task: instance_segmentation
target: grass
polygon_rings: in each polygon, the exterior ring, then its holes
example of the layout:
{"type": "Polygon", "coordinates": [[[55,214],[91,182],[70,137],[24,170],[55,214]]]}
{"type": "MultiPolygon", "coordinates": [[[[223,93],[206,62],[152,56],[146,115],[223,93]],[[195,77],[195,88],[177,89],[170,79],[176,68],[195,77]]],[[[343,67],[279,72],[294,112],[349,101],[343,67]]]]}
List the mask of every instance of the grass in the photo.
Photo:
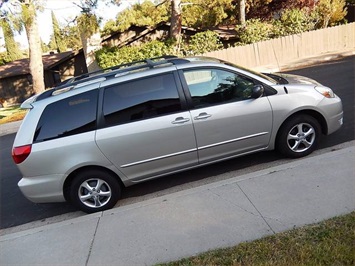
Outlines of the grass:
{"type": "Polygon", "coordinates": [[[344,216],[334,218],[326,221],[270,236],[259,240],[243,243],[231,248],[221,249],[210,251],[196,256],[165,264],[158,264],[161,266],[166,266],[215,265],[221,266],[224,265],[242,266],[255,265],[340,265],[355,265],[355,230],[355,212],[344,216]]]}
{"type": "Polygon", "coordinates": [[[18,106],[12,106],[14,107],[0,108],[0,124],[4,124],[6,123],[18,121],[23,119],[27,112],[27,110],[22,109],[18,106]]]}

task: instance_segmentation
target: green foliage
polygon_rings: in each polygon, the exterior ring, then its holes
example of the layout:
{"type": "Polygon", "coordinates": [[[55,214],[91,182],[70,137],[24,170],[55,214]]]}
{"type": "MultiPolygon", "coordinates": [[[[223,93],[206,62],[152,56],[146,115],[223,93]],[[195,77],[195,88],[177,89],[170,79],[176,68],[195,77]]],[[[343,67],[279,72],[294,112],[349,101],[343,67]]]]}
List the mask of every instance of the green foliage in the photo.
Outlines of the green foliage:
{"type": "Polygon", "coordinates": [[[42,51],[49,50],[53,51],[56,50],[57,50],[57,46],[54,35],[53,33],[50,37],[50,40],[47,46],[47,48],[43,49],[43,44],[42,47],[42,51]]]}
{"type": "Polygon", "coordinates": [[[198,33],[191,37],[191,39],[188,44],[184,46],[185,53],[191,55],[196,55],[222,49],[224,47],[219,39],[218,34],[212,31],[204,31],[206,32],[202,32],[198,33]]]}
{"type": "Polygon", "coordinates": [[[236,23],[237,19],[236,2],[237,1],[223,0],[187,0],[182,2],[188,2],[182,7],[183,19],[183,25],[200,28],[208,28],[222,24],[226,23],[227,24],[236,23]]]}
{"type": "MultiPolygon", "coordinates": [[[[258,18],[264,20],[272,20],[274,16],[284,12],[284,10],[296,10],[294,9],[302,10],[312,16],[312,19],[317,18],[318,20],[317,28],[324,28],[328,26],[332,26],[337,24],[343,20],[346,14],[346,3],[354,3],[354,0],[286,0],[282,1],[276,0],[247,0],[247,18],[258,18]],[[311,12],[315,10],[315,13],[311,12]]],[[[296,15],[294,11],[294,15],[296,15]]]]}
{"type": "Polygon", "coordinates": [[[154,26],[163,21],[168,21],[169,17],[168,15],[169,5],[169,1],[163,3],[157,6],[150,1],[145,1],[141,4],[135,4],[130,8],[126,9],[118,14],[116,21],[111,20],[106,23],[101,33],[104,37],[117,31],[122,32],[129,28],[131,25],[142,26],[154,26]]]}
{"type": "Polygon", "coordinates": [[[101,36],[107,36],[113,33],[120,31],[115,20],[110,19],[110,20],[106,22],[106,23],[101,31],[101,36]]]}
{"type": "Polygon", "coordinates": [[[31,25],[33,21],[33,17],[34,19],[36,15],[35,10],[35,5],[31,2],[28,4],[21,3],[22,10],[21,17],[22,21],[26,27],[26,25],[31,25]]]}
{"type": "Polygon", "coordinates": [[[273,33],[274,37],[284,36],[288,35],[297,34],[315,29],[318,19],[317,13],[313,12],[309,12],[304,9],[300,9],[295,8],[289,9],[284,11],[281,16],[280,20],[273,20],[273,33]]]}
{"type": "Polygon", "coordinates": [[[50,51],[51,50],[53,49],[50,49],[50,42],[48,45],[42,41],[41,42],[41,49],[43,53],[46,53],[50,51]]]}
{"type": "Polygon", "coordinates": [[[11,61],[8,60],[7,53],[5,52],[1,53],[0,54],[0,66],[5,64],[11,61]]]}
{"type": "Polygon", "coordinates": [[[316,8],[316,12],[318,13],[320,21],[319,20],[318,27],[323,28],[336,25],[346,17],[347,11],[345,7],[346,5],[346,1],[344,0],[319,0],[319,2],[316,8]]]}
{"type": "Polygon", "coordinates": [[[10,62],[19,59],[23,58],[23,56],[20,50],[18,45],[15,41],[13,31],[8,20],[4,18],[0,20],[0,27],[2,28],[5,41],[6,54],[3,58],[5,63],[6,62],[10,62]]]}
{"type": "Polygon", "coordinates": [[[240,39],[240,43],[243,44],[250,44],[256,42],[267,40],[272,38],[273,32],[273,25],[266,22],[263,22],[259,19],[251,19],[246,21],[246,25],[244,27],[242,26],[238,26],[236,27],[237,35],[240,39]]]}
{"type": "MultiPolygon", "coordinates": [[[[201,28],[207,28],[219,25],[224,23],[227,24],[236,23],[237,20],[236,5],[233,1],[227,0],[182,0],[182,24],[186,26],[201,28]]],[[[118,31],[122,32],[127,29],[132,25],[143,26],[154,26],[161,22],[168,22],[170,18],[171,1],[163,1],[158,5],[150,1],[145,1],[141,4],[136,4],[118,14],[116,21],[110,21],[106,23],[101,35],[106,36],[118,31]]]]}
{"type": "Polygon", "coordinates": [[[259,19],[251,19],[247,20],[245,27],[241,26],[236,26],[237,34],[240,38],[238,45],[243,45],[289,35],[296,34],[316,29],[319,21],[319,13],[313,10],[310,10],[307,8],[300,9],[296,8],[286,9],[280,14],[280,18],[276,19],[263,21],[259,19]]]}
{"type": "Polygon", "coordinates": [[[79,50],[82,46],[79,29],[78,28],[77,26],[67,26],[61,29],[61,31],[62,37],[64,41],[66,46],[73,50],[79,50]]]}
{"type": "Polygon", "coordinates": [[[55,48],[58,52],[64,52],[67,50],[67,46],[65,45],[59,24],[56,17],[55,16],[54,12],[52,10],[51,15],[52,17],[53,33],[55,48]]]}
{"type": "Polygon", "coordinates": [[[286,33],[289,34],[297,34],[308,30],[314,28],[314,24],[313,26],[308,19],[309,17],[306,13],[299,9],[289,9],[291,10],[286,10],[282,15],[280,20],[282,25],[284,28],[286,33]]]}
{"type": "MultiPolygon", "coordinates": [[[[154,40],[155,41],[148,42],[140,46],[126,46],[121,48],[113,47],[111,48],[105,47],[96,52],[96,59],[100,67],[106,68],[134,61],[166,55],[178,54],[175,48],[175,42],[168,40],[165,42],[154,40]]],[[[205,31],[197,34],[191,37],[189,43],[182,44],[182,50],[185,55],[197,55],[223,48],[223,46],[215,32],[209,31],[205,31]]]]}
{"type": "Polygon", "coordinates": [[[140,46],[127,46],[120,48],[115,47],[111,48],[104,47],[96,52],[96,59],[98,63],[101,68],[106,68],[121,64],[139,60],[142,60],[147,58],[151,58],[173,53],[173,48],[170,44],[158,41],[153,41],[147,43],[140,46]]]}
{"type": "Polygon", "coordinates": [[[99,30],[99,23],[98,19],[95,14],[89,13],[82,13],[77,19],[77,25],[79,29],[80,32],[85,34],[87,36],[91,36],[99,30]]]}
{"type": "Polygon", "coordinates": [[[249,19],[254,18],[258,18],[264,20],[271,20],[276,15],[281,13],[287,9],[306,9],[313,10],[314,6],[318,0],[282,0],[284,1],[276,0],[246,0],[247,18],[249,19]]]}

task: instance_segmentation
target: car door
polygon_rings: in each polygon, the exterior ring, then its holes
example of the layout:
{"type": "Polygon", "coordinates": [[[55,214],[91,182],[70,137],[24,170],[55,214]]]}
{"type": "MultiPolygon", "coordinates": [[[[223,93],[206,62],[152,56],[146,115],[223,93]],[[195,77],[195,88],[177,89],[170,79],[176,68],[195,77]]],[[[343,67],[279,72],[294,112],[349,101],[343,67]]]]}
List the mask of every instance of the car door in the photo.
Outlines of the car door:
{"type": "Polygon", "coordinates": [[[182,90],[176,85],[174,73],[168,73],[110,86],[104,89],[102,113],[103,128],[99,129],[96,136],[97,144],[101,150],[114,165],[129,179],[134,182],[139,180],[146,179],[183,168],[192,166],[197,164],[197,150],[192,121],[190,114],[187,110],[183,110],[181,100],[182,90]]]}
{"type": "Polygon", "coordinates": [[[199,162],[203,163],[230,157],[240,154],[265,149],[268,145],[270,138],[272,127],[272,109],[267,97],[261,97],[257,99],[251,98],[253,86],[256,85],[254,80],[244,75],[221,69],[205,68],[207,69],[200,69],[186,70],[182,71],[184,79],[184,86],[188,89],[186,93],[190,99],[191,111],[196,137],[198,150],[199,162]]]}

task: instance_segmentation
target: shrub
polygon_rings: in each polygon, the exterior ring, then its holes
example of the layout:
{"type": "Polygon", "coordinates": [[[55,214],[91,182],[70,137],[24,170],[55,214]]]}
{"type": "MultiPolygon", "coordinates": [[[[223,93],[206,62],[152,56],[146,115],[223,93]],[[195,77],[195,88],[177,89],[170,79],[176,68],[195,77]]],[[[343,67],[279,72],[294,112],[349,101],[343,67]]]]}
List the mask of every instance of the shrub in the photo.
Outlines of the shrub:
{"type": "Polygon", "coordinates": [[[299,9],[296,8],[292,9],[288,9],[283,11],[279,19],[275,19],[270,22],[266,21],[265,22],[258,19],[251,19],[247,21],[245,26],[237,26],[236,30],[240,41],[237,45],[243,45],[289,35],[293,34],[297,34],[315,29],[316,25],[319,20],[318,13],[304,9],[299,9]]]}
{"type": "MultiPolygon", "coordinates": [[[[175,49],[175,43],[170,40],[163,42],[155,40],[150,42],[145,43],[139,46],[126,46],[121,48],[113,47],[112,48],[104,47],[96,52],[96,60],[101,68],[108,68],[114,66],[135,61],[167,55],[171,55],[182,54],[175,49]]],[[[182,44],[182,52],[187,55],[194,55],[201,54],[223,48],[223,46],[219,39],[217,34],[211,31],[198,33],[192,37],[189,43],[182,44]]]]}
{"type": "Polygon", "coordinates": [[[273,33],[274,37],[284,36],[288,35],[297,34],[315,29],[318,18],[316,12],[309,12],[304,9],[288,9],[283,12],[279,20],[274,20],[273,25],[273,33]]]}
{"type": "Polygon", "coordinates": [[[220,40],[219,39],[218,34],[212,31],[204,31],[206,32],[202,32],[198,33],[191,37],[189,43],[184,45],[183,49],[186,55],[196,55],[201,54],[212,51],[219,50],[223,48],[223,46],[220,40]]]}
{"type": "Polygon", "coordinates": [[[96,52],[96,59],[98,63],[101,68],[108,68],[113,66],[131,62],[139,60],[161,56],[173,53],[173,47],[170,45],[163,42],[157,41],[153,41],[144,44],[140,46],[125,46],[121,48],[114,47],[110,48],[105,47],[101,49],[96,52]]]}
{"type": "Polygon", "coordinates": [[[318,27],[323,28],[336,25],[344,19],[347,13],[345,0],[319,0],[319,2],[317,6],[316,11],[318,13],[320,20],[318,26],[318,27]]]}
{"type": "Polygon", "coordinates": [[[270,39],[273,33],[273,28],[272,24],[265,22],[264,22],[259,19],[251,19],[247,21],[246,22],[245,26],[237,26],[236,29],[241,44],[250,44],[252,43],[270,39]]]}

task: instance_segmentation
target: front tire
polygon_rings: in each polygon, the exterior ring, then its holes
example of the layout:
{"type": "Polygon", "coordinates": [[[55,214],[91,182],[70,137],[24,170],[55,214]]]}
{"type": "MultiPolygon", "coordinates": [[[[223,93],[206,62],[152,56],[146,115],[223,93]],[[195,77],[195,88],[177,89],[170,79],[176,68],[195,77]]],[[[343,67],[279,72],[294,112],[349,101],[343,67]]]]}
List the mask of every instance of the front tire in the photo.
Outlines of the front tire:
{"type": "Polygon", "coordinates": [[[73,181],[70,187],[70,198],[72,203],[78,208],[83,211],[87,213],[92,213],[107,210],[112,208],[116,204],[118,200],[121,196],[121,188],[120,184],[117,179],[114,175],[108,172],[100,170],[89,170],[84,172],[79,173],[73,181]]]}
{"type": "Polygon", "coordinates": [[[316,119],[311,116],[307,115],[298,115],[287,120],[282,126],[279,131],[276,144],[279,152],[288,157],[295,158],[306,156],[313,152],[316,148],[318,144],[321,132],[320,124],[316,119]]]}

